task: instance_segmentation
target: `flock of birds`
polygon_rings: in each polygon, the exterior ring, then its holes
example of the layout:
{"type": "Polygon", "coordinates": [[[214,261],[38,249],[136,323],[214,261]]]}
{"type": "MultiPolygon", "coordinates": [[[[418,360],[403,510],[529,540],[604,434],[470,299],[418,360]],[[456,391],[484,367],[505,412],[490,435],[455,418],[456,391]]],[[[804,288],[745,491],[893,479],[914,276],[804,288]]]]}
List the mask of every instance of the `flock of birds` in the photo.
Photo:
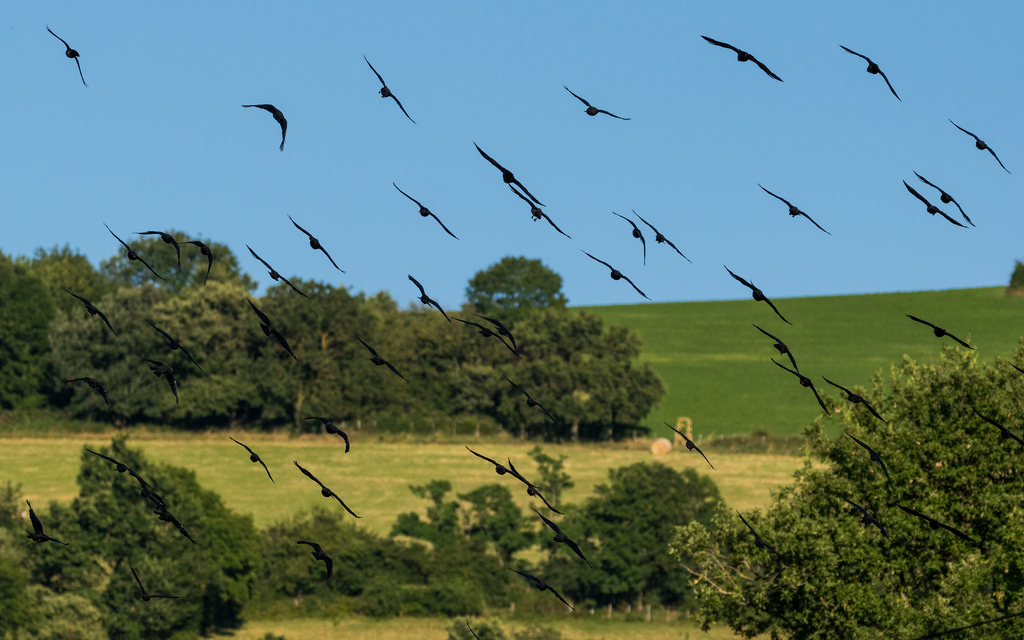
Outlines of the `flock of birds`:
{"type": "MultiPolygon", "coordinates": [[[[500,172],[503,183],[528,206],[534,221],[544,219],[558,233],[571,239],[541,207],[545,206],[513,173],[474,143],[481,157],[500,172]]],[[[87,450],[114,465],[116,472],[129,474],[139,483],[141,494],[161,520],[172,524],[186,539],[196,543],[182,524],[172,515],[164,501],[142,477],[122,463],[98,452],[87,450]]],[[[955,204],[964,223],[949,215],[904,181],[908,193],[925,205],[928,214],[939,215],[957,227],[975,226],[956,199],[942,188],[915,172],[920,182],[938,192],[942,204],[955,204]]],[[[827,416],[831,412],[810,378],[800,371],[794,355],[783,340],[755,324],[755,328],[773,341],[774,349],[787,358],[791,368],[771,358],[773,363],[795,377],[801,386],[810,390],[827,416]]],[[[519,353],[515,338],[500,320],[477,315],[486,325],[454,317],[457,321],[473,327],[486,338],[495,337],[518,359],[519,353]]],[[[491,464],[498,475],[508,475],[526,485],[528,496],[540,498],[549,511],[560,514],[541,493],[541,488],[526,479],[508,459],[507,466],[469,448],[471,454],[491,464]]],[[[199,240],[179,240],[163,231],[142,231],[139,235],[158,235],[163,242],[176,250],[179,271],[182,244],[194,244],[208,261],[204,285],[215,261],[211,248],[199,240]]],[[[298,360],[284,335],[251,299],[247,299],[264,335],[275,340],[291,358],[298,360]]],[[[746,51],[727,43],[702,35],[709,44],[734,51],[739,62],[751,61],[773,80],[784,82],[765,63],[746,51]]],[[[901,503],[903,512],[926,521],[932,529],[945,529],[968,543],[978,544],[970,535],[901,503]]],[[[554,541],[565,545],[583,561],[590,565],[579,545],[539,510],[534,510],[546,526],[555,533],[554,541]]],[[[749,290],[754,300],[766,303],[783,323],[792,324],[754,283],[725,267],[730,276],[749,290]]],[[[166,378],[177,404],[178,390],[172,366],[140,355],[156,376],[166,378]]],[[[875,419],[886,421],[866,398],[823,376],[824,382],[844,392],[849,403],[863,405],[875,419]]],[[[334,491],[294,460],[297,470],[317,484],[323,497],[335,499],[352,517],[359,517],[334,491]]],[[[241,106],[268,111],[279,125],[281,133],[280,150],[284,150],[288,124],[285,115],[272,104],[249,104],[241,106]]],[[[399,193],[417,206],[420,217],[430,217],[452,238],[459,239],[436,214],[393,182],[399,193]]],[[[319,543],[301,539],[295,543],[311,547],[313,558],[324,563],[326,580],[333,576],[333,561],[319,543]]],[[[380,84],[380,98],[391,98],[409,121],[416,123],[376,69],[364,55],[364,59],[380,84]]],[[[759,184],[766,194],[786,204],[790,217],[803,217],[824,233],[831,233],[790,201],[759,184]]],[[[866,61],[868,74],[880,75],[894,97],[902,102],[895,88],[875,61],[840,44],[843,50],[866,61]]],[[[302,298],[307,296],[246,244],[250,254],[266,268],[272,280],[284,283],[302,298]]],[[[294,226],[307,237],[311,249],[322,252],[336,270],[344,273],[319,239],[288,216],[294,226]]],[[[196,368],[202,367],[177,339],[147,320],[152,328],[161,334],[169,351],[180,350],[196,368]]],[[[597,107],[564,85],[565,90],[582,103],[588,116],[605,115],[625,122],[631,119],[597,107]]],[[[650,299],[630,278],[603,260],[583,250],[584,255],[609,269],[611,280],[625,280],[642,297],[650,299]]],[[[36,542],[63,542],[46,534],[40,520],[28,504],[33,531],[27,537],[36,542]]],[[[860,516],[863,524],[876,526],[884,537],[890,538],[882,522],[862,506],[844,497],[860,516]]],[[[418,290],[420,303],[438,310],[450,323],[453,319],[425,290],[422,284],[409,274],[409,279],[418,290]]],[[[386,367],[399,377],[408,381],[392,363],[380,356],[374,348],[356,334],[352,335],[369,351],[372,364],[386,367]]],[[[347,454],[350,449],[349,436],[326,417],[310,416],[305,419],[320,421],[328,434],[343,438],[347,454]]],[[[992,148],[976,135],[950,120],[952,125],[973,139],[976,149],[989,152],[1005,172],[1010,173],[992,148]]],[[[124,249],[129,261],[138,261],[158,278],[164,279],[132,247],[107,227],[124,249]]],[[[970,350],[972,346],[937,325],[909,314],[908,319],[929,326],[937,338],[948,337],[970,350]]],[[[572,610],[572,605],[556,590],[540,578],[511,568],[541,590],[547,590],[572,610]]],[[[689,262],[681,250],[649,222],[633,211],[637,219],[654,233],[655,244],[664,243],[689,262]]],[[[98,315],[113,334],[118,335],[107,318],[91,301],[65,288],[66,292],[82,302],[91,317],[98,315]]],[[[870,462],[879,464],[888,481],[888,471],[879,452],[850,433],[846,434],[869,454],[870,462]]],[[[646,264],[646,239],[642,230],[631,218],[612,212],[628,223],[631,236],[640,241],[646,264]]],[[[778,557],[778,552],[762,538],[737,510],[758,548],[778,557]]],[[[507,381],[525,396],[529,407],[539,407],[552,422],[557,419],[527,391],[506,377],[507,381]]],[[[79,377],[67,382],[83,382],[100,394],[110,409],[106,387],[93,378],[79,377]]],[[[48,31],[66,46],[65,55],[76,62],[82,83],[87,87],[77,51],[47,27],[48,31]]],[[[974,410],[978,417],[999,429],[1003,437],[1024,441],[997,421],[974,410]]],[[[260,463],[273,483],[273,477],[265,462],[248,445],[230,438],[246,450],[252,463],[260,463]]],[[[135,569],[131,569],[142,599],[177,597],[146,592],[135,569]]],[[[714,470],[710,460],[689,437],[666,423],[684,439],[688,450],[698,452],[714,470]]]]}

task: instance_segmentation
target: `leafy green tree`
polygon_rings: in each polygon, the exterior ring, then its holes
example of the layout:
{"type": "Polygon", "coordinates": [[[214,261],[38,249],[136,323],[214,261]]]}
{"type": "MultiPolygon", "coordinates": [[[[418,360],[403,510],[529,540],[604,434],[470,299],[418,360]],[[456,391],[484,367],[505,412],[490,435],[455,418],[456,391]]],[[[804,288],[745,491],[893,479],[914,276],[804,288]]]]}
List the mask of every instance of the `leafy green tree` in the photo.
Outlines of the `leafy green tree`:
{"type": "Polygon", "coordinates": [[[507,486],[494,483],[485,485],[463,494],[458,494],[458,498],[469,505],[460,508],[462,519],[462,529],[465,535],[483,540],[492,545],[502,565],[506,565],[511,562],[513,554],[530,546],[533,542],[533,535],[518,506],[513,502],[511,493],[507,486]]]}
{"type": "Polygon", "coordinates": [[[424,485],[410,486],[410,491],[418,497],[431,500],[431,504],[427,509],[427,521],[422,520],[417,513],[399,514],[390,535],[404,535],[429,541],[435,545],[450,545],[456,542],[459,533],[458,502],[444,499],[446,495],[452,491],[452,484],[447,480],[433,480],[424,485]]]}
{"type": "MultiPolygon", "coordinates": [[[[256,283],[250,276],[242,271],[237,258],[226,245],[203,238],[190,237],[183,232],[171,229],[166,231],[175,237],[179,243],[181,258],[181,271],[177,266],[177,254],[173,245],[164,243],[158,235],[140,236],[133,232],[114,230],[146,263],[150,265],[159,277],[139,262],[129,260],[123,247],[115,243],[117,253],[101,262],[100,271],[117,287],[127,287],[138,286],[146,283],[175,292],[179,292],[188,288],[203,286],[204,281],[233,283],[247,291],[255,291],[256,283]],[[199,240],[208,246],[214,258],[212,265],[197,245],[183,244],[187,240],[199,240]]],[[[112,244],[117,242],[111,237],[112,244]]]]}
{"type": "Polygon", "coordinates": [[[28,583],[28,576],[24,566],[24,534],[11,528],[0,528],[0,637],[4,637],[4,630],[14,632],[20,629],[30,627],[36,619],[33,603],[26,590],[28,583]]]}
{"type": "MultiPolygon", "coordinates": [[[[988,417],[1020,433],[1019,417],[1024,411],[1024,377],[1010,366],[979,364],[976,352],[946,347],[935,365],[918,365],[907,356],[885,376],[875,375],[868,390],[853,388],[874,406],[888,423],[875,419],[866,409],[837,398],[832,404],[843,407],[840,427],[878,451],[892,481],[863,448],[845,434],[827,435],[817,421],[804,431],[811,456],[793,484],[776,495],[766,512],[746,512],[745,519],[778,555],[757,547],[753,536],[733,511],[719,509],[711,527],[695,523],[679,529],[670,552],[695,579],[704,625],[723,621],[745,638],[763,634],[813,639],[836,638],[921,637],[1019,612],[1024,598],[1024,513],[1020,509],[1020,458],[1023,447],[977,415],[988,417]],[[977,545],[902,511],[897,504],[917,510],[968,535],[977,545]],[[861,506],[884,526],[888,538],[875,526],[862,524],[861,514],[848,500],[861,506]]],[[[1013,618],[988,627],[980,627],[957,637],[1024,637],[1024,618],[1013,618]]],[[[1012,362],[1024,365],[1024,352],[1019,347],[1012,362]]]]}
{"type": "Polygon", "coordinates": [[[1008,296],[1015,295],[1020,296],[1024,295],[1024,262],[1017,260],[1011,275],[1009,284],[1005,291],[1005,295],[1008,296]]]}
{"type": "Polygon", "coordinates": [[[93,602],[83,595],[72,593],[54,593],[36,584],[28,588],[26,596],[32,599],[36,620],[31,631],[31,639],[36,640],[107,640],[108,637],[103,626],[101,612],[93,602]]]}
{"type": "Polygon", "coordinates": [[[562,277],[544,265],[540,260],[507,256],[497,263],[475,274],[470,280],[466,290],[467,303],[478,313],[497,319],[510,328],[512,324],[524,318],[534,310],[546,308],[564,308],[568,301],[561,291],[562,277]]]}
{"type": "Polygon", "coordinates": [[[23,266],[15,264],[10,258],[0,253],[0,364],[0,409],[38,405],[42,400],[41,390],[46,373],[45,358],[49,350],[47,330],[54,313],[49,293],[40,280],[28,274],[23,266]]]}
{"type": "Polygon", "coordinates": [[[66,245],[62,247],[55,246],[49,250],[38,248],[31,259],[19,257],[17,263],[25,267],[28,274],[41,280],[47,288],[56,309],[65,313],[80,312],[83,303],[66,293],[65,289],[93,301],[114,290],[114,283],[98,272],[85,256],[66,245]]]}
{"type": "Polygon", "coordinates": [[[544,496],[552,506],[558,508],[562,492],[575,486],[574,482],[564,468],[564,463],[568,456],[560,455],[557,460],[544,452],[538,444],[527,453],[537,464],[537,484],[542,488],[544,496]]]}

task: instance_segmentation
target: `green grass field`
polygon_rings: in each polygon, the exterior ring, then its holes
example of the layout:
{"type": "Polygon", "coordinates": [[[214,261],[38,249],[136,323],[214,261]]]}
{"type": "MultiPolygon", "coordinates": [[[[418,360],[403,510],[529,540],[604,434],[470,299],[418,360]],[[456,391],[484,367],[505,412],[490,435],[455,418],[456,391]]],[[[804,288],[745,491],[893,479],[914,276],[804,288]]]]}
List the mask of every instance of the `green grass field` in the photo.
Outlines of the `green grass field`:
{"type": "Polygon", "coordinates": [[[781,322],[766,304],[751,300],[635,305],[584,308],[601,316],[607,324],[625,326],[637,331],[643,342],[642,360],[650,362],[663,379],[668,390],[659,407],[644,422],[658,434],[668,433],[662,421],[674,422],[679,415],[691,417],[696,435],[750,433],[759,429],[774,434],[795,434],[822,413],[813,396],[794,376],[772,365],[770,358],[780,359],[772,341],[752,327],[753,322],[782,339],[792,350],[802,372],[818,386],[839,392],[825,384],[821,375],[847,387],[869,386],[871,377],[880,370],[886,372],[906,354],[920,362],[934,362],[945,343],[958,347],[950,338],[936,339],[929,328],[905,318],[908,313],[930,321],[977,346],[982,362],[1011,358],[1024,329],[1024,298],[1004,296],[1002,287],[939,291],[785,299],[773,300],[793,326],[781,322]]]}

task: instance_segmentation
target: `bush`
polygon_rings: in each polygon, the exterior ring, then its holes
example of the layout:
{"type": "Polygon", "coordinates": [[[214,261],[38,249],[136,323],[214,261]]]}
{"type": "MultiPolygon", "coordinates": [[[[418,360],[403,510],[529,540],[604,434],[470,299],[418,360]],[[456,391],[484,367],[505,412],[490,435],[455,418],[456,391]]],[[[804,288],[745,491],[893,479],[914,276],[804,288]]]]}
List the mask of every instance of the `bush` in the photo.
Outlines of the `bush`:
{"type": "Polygon", "coordinates": [[[1015,266],[1011,276],[1009,284],[1005,291],[1005,295],[1009,296],[1013,295],[1018,296],[1024,296],[1024,262],[1018,261],[1015,262],[1015,266]]]}

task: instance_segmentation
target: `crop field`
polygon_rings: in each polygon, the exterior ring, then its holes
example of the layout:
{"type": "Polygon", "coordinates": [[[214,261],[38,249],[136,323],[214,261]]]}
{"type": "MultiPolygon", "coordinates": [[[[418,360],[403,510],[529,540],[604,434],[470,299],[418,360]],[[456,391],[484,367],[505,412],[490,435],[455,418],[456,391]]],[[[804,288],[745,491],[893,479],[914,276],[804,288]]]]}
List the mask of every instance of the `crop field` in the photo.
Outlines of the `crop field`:
{"type": "Polygon", "coordinates": [[[691,417],[695,435],[745,434],[761,430],[774,434],[795,434],[822,413],[811,394],[800,386],[795,377],[772,364],[770,358],[780,359],[772,340],[753,328],[753,322],[783,340],[792,350],[801,371],[812,379],[819,390],[837,400],[841,397],[821,379],[822,374],[843,386],[869,388],[874,373],[886,373],[907,354],[921,363],[935,362],[944,344],[959,348],[950,338],[936,339],[929,328],[905,318],[907,313],[931,321],[978,348],[979,359],[988,363],[1012,357],[1024,330],[1024,298],[1004,296],[1002,286],[959,290],[782,299],[773,300],[793,326],[782,323],[765,304],[746,300],[590,307],[585,309],[601,316],[607,324],[625,326],[637,332],[643,343],[642,360],[650,362],[666,384],[667,392],[660,405],[644,422],[658,435],[669,432],[662,421],[674,422],[679,415],[691,417]]]}

